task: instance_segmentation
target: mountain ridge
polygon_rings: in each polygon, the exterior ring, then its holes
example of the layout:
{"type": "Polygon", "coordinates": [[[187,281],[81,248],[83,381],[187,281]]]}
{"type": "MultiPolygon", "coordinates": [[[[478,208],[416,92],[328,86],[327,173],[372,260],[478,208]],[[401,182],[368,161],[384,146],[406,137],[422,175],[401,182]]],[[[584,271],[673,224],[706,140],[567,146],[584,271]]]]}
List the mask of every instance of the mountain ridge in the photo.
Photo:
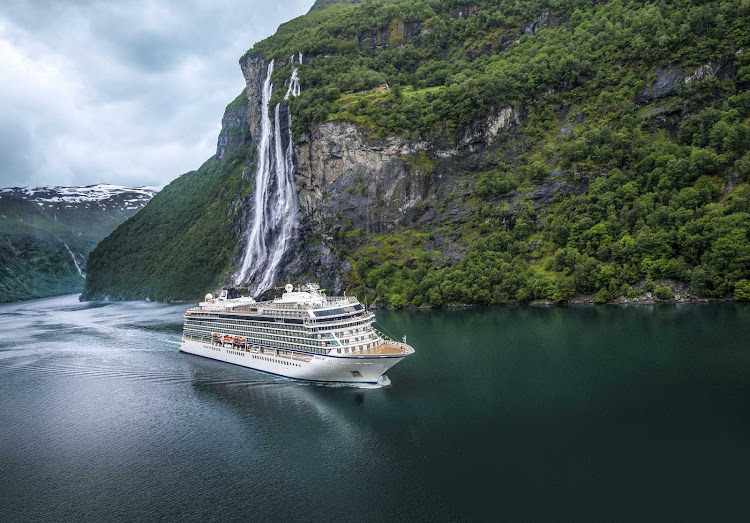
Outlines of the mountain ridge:
{"type": "Polygon", "coordinates": [[[52,186],[0,188],[0,258],[0,303],[77,292],[83,289],[88,254],[98,242],[144,206],[158,190],[152,187],[131,188],[118,185],[99,184],[87,186],[52,186]]]}
{"type": "MultiPolygon", "coordinates": [[[[236,191],[218,204],[236,218],[222,226],[233,234],[222,253],[224,272],[214,273],[213,286],[228,283],[244,255],[243,234],[247,230],[259,134],[260,92],[269,61],[273,59],[271,107],[279,103],[291,116],[291,128],[280,130],[294,137],[295,184],[299,198],[299,237],[287,254],[280,279],[314,278],[337,290],[347,290],[392,306],[543,301],[563,302],[582,295],[600,302],[654,293],[667,299],[682,281],[696,297],[743,297],[750,275],[748,211],[750,72],[748,23],[749,9],[740,2],[695,4],[688,2],[521,2],[514,6],[489,2],[370,1],[324,5],[281,26],[275,35],[254,45],[239,61],[246,80],[245,98],[230,104],[238,117],[226,122],[240,138],[217,149],[216,163],[233,150],[244,157],[243,178],[236,191]],[[300,96],[283,101],[292,69],[297,67],[302,84],[300,96]],[[287,58],[298,53],[305,56],[301,64],[287,58]]],[[[100,284],[87,287],[86,297],[104,296],[114,287],[118,297],[174,298],[118,280],[117,271],[102,250],[100,284]]],[[[138,242],[125,228],[120,237],[102,244],[102,249],[138,242]]],[[[191,298],[213,288],[204,285],[179,296],[191,298]]],[[[132,279],[151,268],[139,266],[132,279]]]]}

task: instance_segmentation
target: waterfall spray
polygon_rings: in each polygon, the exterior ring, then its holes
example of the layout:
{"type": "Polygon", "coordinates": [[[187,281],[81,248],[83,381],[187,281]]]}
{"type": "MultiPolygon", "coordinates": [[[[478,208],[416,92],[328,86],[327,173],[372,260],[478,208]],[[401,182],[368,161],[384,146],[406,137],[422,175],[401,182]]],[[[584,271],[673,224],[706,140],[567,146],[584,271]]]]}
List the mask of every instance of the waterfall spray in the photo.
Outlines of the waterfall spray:
{"type": "MultiPolygon", "coordinates": [[[[275,106],[273,123],[270,118],[268,105],[273,89],[271,80],[274,64],[273,60],[269,63],[262,94],[261,136],[259,141],[254,193],[254,205],[252,223],[245,236],[245,253],[240,269],[235,276],[235,283],[251,285],[257,295],[272,286],[282,260],[293,240],[297,229],[297,215],[298,203],[294,183],[293,148],[291,134],[291,116],[287,111],[288,141],[285,148],[282,141],[280,103],[275,106]]],[[[300,90],[297,69],[293,67],[289,85],[284,100],[288,100],[290,96],[299,96],[300,90]]],[[[294,65],[294,56],[290,61],[294,65]]]]}

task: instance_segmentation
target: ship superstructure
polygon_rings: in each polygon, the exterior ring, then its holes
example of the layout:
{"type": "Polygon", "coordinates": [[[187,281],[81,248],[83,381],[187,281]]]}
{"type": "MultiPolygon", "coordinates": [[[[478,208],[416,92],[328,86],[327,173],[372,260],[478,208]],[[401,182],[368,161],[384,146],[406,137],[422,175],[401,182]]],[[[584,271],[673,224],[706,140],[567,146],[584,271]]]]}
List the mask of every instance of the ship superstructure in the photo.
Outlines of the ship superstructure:
{"type": "Polygon", "coordinates": [[[239,365],[265,372],[300,379],[319,381],[383,383],[381,376],[391,367],[415,351],[405,342],[394,341],[374,328],[375,315],[369,311],[354,297],[328,297],[314,284],[307,284],[296,289],[291,285],[287,285],[281,297],[268,301],[256,302],[253,298],[243,297],[234,289],[224,289],[218,297],[207,295],[205,301],[186,311],[181,350],[190,353],[239,365]]]}

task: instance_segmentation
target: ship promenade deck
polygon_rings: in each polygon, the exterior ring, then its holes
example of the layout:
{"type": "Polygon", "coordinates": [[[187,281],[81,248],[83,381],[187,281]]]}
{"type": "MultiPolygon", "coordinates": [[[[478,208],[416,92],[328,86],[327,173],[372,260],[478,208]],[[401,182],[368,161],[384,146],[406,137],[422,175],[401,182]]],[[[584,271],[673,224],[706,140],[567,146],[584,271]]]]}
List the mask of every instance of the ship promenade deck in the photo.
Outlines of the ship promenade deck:
{"type": "Polygon", "coordinates": [[[311,311],[319,310],[334,306],[344,307],[359,304],[358,300],[354,297],[337,296],[335,297],[324,297],[324,304],[318,305],[307,303],[281,302],[273,300],[251,303],[241,303],[237,304],[230,302],[225,302],[188,308],[186,312],[222,312],[220,313],[271,314],[276,313],[280,315],[293,315],[306,316],[307,311],[311,311]]]}
{"type": "MultiPolygon", "coordinates": [[[[250,342],[239,343],[234,341],[226,342],[220,340],[190,335],[183,333],[182,340],[187,340],[206,343],[219,347],[229,347],[236,351],[255,352],[308,361],[315,355],[300,349],[291,349],[258,344],[250,342]]],[[[388,339],[381,338],[382,342],[377,346],[365,349],[355,350],[351,352],[339,353],[332,351],[326,354],[319,354],[323,356],[332,356],[342,358],[354,358],[366,356],[395,356],[412,354],[415,350],[407,344],[388,339]]]]}
{"type": "Polygon", "coordinates": [[[343,357],[352,357],[374,355],[407,355],[414,352],[413,348],[403,343],[393,341],[389,340],[385,340],[384,342],[377,346],[366,349],[359,350],[343,354],[336,354],[336,356],[343,357]]]}

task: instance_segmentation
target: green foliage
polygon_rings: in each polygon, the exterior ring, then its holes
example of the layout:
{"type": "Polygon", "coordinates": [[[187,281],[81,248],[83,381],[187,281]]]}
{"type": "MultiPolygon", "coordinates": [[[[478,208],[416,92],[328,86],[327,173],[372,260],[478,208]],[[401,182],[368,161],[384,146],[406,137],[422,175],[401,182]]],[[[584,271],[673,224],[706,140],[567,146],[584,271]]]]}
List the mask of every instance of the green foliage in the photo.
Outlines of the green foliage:
{"type": "Polygon", "coordinates": [[[734,295],[734,299],[741,301],[750,301],[750,280],[742,279],[737,282],[735,286],[734,295]]]}
{"type": "MultiPolygon", "coordinates": [[[[500,145],[499,158],[475,176],[472,194],[451,204],[477,208],[474,220],[463,224],[459,230],[429,230],[434,237],[450,237],[465,247],[457,261],[435,249],[418,261],[378,246],[383,236],[371,238],[377,244],[357,251],[353,278],[384,296],[400,295],[409,302],[439,306],[454,303],[494,303],[547,299],[562,303],[576,294],[591,294],[598,303],[635,295],[634,286],[640,282],[662,299],[672,298],[671,290],[653,280],[668,279],[690,282],[695,292],[708,297],[732,296],[740,280],[750,278],[750,155],[750,103],[748,71],[720,81],[710,77],[686,86],[669,97],[670,107],[685,107],[671,120],[669,133],[653,117],[665,103],[657,100],[640,109],[634,103],[646,85],[655,82],[654,67],[677,62],[688,70],[729,57],[750,72],[750,59],[734,53],[750,43],[750,10],[738,3],[628,3],[616,1],[600,4],[577,2],[555,6],[557,15],[570,17],[560,28],[525,37],[502,53],[472,52],[487,35],[514,31],[543,9],[532,2],[518,4],[518,13],[503,5],[479,3],[483,17],[458,20],[444,16],[447,4],[432,2],[431,37],[397,49],[342,51],[340,66],[349,60],[404,86],[401,100],[371,91],[343,95],[331,103],[332,118],[352,120],[380,134],[420,135],[441,142],[493,108],[511,105],[523,108],[522,128],[500,145]],[[569,185],[585,183],[585,190],[552,197],[550,203],[540,206],[523,201],[521,195],[535,185],[549,185],[551,172],[569,185]],[[567,133],[558,133],[560,120],[578,114],[567,133]],[[382,67],[382,55],[396,66],[382,67]],[[532,252],[530,244],[545,246],[532,252]]],[[[386,236],[406,249],[414,235],[405,231],[386,236]]],[[[341,88],[336,67],[330,66],[324,79],[341,88]]]]}
{"type": "Polygon", "coordinates": [[[88,208],[85,204],[60,205],[53,208],[41,206],[34,202],[2,194],[0,201],[0,303],[80,292],[84,285],[84,279],[76,267],[76,262],[82,271],[86,271],[86,258],[97,243],[130,215],[135,214],[135,209],[88,208]]]}
{"type": "Polygon", "coordinates": [[[668,286],[664,285],[657,285],[654,290],[654,295],[658,298],[664,300],[668,300],[672,298],[673,294],[671,290],[668,286]]]}
{"type": "Polygon", "coordinates": [[[394,294],[390,296],[390,298],[391,306],[394,308],[399,309],[403,308],[406,304],[406,300],[402,295],[398,294],[394,294]]]}
{"type": "Polygon", "coordinates": [[[518,181],[513,173],[502,170],[494,170],[481,173],[474,188],[479,196],[502,196],[513,192],[518,186],[518,181]]]}
{"type": "MultiPolygon", "coordinates": [[[[633,3],[622,0],[600,3],[592,0],[500,2],[476,1],[470,4],[477,9],[471,16],[456,16],[461,5],[452,0],[372,0],[360,2],[320,3],[315,11],[280,26],[276,34],[257,44],[248,52],[283,61],[300,50],[306,58],[301,70],[302,95],[291,104],[296,133],[332,116],[367,124],[379,135],[416,133],[433,140],[444,140],[493,108],[533,103],[544,91],[586,87],[593,94],[620,84],[632,88],[638,84],[628,78],[633,69],[679,62],[690,68],[700,66],[722,53],[733,53],[747,43],[746,28],[750,17],[746,6],[738,1],[704,4],[683,1],[652,3],[633,3]],[[544,10],[568,21],[558,29],[521,37],[518,45],[501,45],[518,37],[521,28],[544,10]],[[372,94],[369,90],[384,83],[394,86],[392,95],[366,107],[358,102],[372,94]],[[417,23],[423,35],[404,37],[400,23],[417,23]],[[377,33],[393,45],[373,47],[377,33]]],[[[719,153],[745,150],[749,134],[709,112],[697,115],[689,128],[683,131],[679,140],[702,147],[713,145],[719,153]]],[[[579,136],[588,142],[590,149],[579,149],[582,144],[574,140],[566,154],[609,160],[621,154],[624,136],[603,126],[579,136]]],[[[705,151],[694,158],[697,164],[716,164],[705,151]]],[[[274,80],[282,95],[290,69],[274,80]]],[[[601,102],[621,103],[615,92],[603,94],[601,102]]],[[[750,79],[750,65],[740,68],[739,75],[750,79]]]]}
{"type": "MultiPolygon", "coordinates": [[[[459,189],[440,195],[430,211],[439,216],[447,206],[466,211],[455,218],[441,217],[379,234],[341,229],[331,233],[335,249],[352,260],[351,289],[399,307],[408,304],[440,306],[465,303],[492,304],[543,299],[562,302],[582,293],[601,303],[633,294],[643,281],[646,291],[665,296],[672,291],[654,282],[665,278],[690,283],[694,292],[711,298],[742,294],[750,275],[750,60],[750,9],[746,1],[698,2],[683,0],[656,2],[572,0],[474,1],[470,17],[456,14],[469,4],[448,0],[366,0],[356,2],[320,1],[312,12],[282,25],[275,35],[255,45],[249,52],[281,63],[294,53],[303,52],[301,95],[290,101],[293,129],[298,135],[329,119],[354,122],[374,138],[395,135],[432,142],[430,150],[453,151],[468,129],[499,108],[515,107],[521,122],[490,145],[450,159],[424,151],[401,158],[412,174],[430,182],[437,171],[459,189]],[[643,92],[667,66],[682,67],[687,74],[725,64],[723,73],[681,83],[660,98],[652,99],[643,92]],[[562,21],[559,27],[521,35],[521,29],[546,10],[562,21]],[[400,24],[418,23],[420,35],[403,35],[400,24]],[[367,40],[385,34],[392,45],[370,45],[367,40]]],[[[216,285],[236,251],[232,197],[247,190],[235,161],[210,162],[167,187],[138,217],[119,229],[91,255],[91,263],[107,265],[88,287],[90,294],[161,298],[194,297],[216,285]]],[[[272,104],[283,97],[292,67],[276,66],[272,104]]],[[[350,187],[350,194],[362,194],[362,187],[350,187]]]]}
{"type": "Polygon", "coordinates": [[[183,300],[194,299],[215,288],[228,269],[237,249],[238,237],[234,230],[234,224],[239,215],[239,206],[233,206],[231,202],[244,196],[251,189],[241,175],[250,150],[246,147],[229,153],[222,160],[210,159],[198,170],[183,175],[171,183],[155,196],[142,211],[119,227],[99,244],[88,258],[89,275],[83,295],[87,300],[108,296],[121,299],[147,298],[161,300],[183,300]]]}
{"type": "Polygon", "coordinates": [[[0,245],[0,303],[80,292],[84,284],[84,279],[79,274],[65,245],[76,253],[79,264],[83,265],[84,257],[94,247],[95,242],[83,239],[76,233],[69,231],[61,231],[57,234],[49,236],[38,231],[21,230],[3,236],[4,241],[0,245]]]}
{"type": "Polygon", "coordinates": [[[601,304],[606,303],[610,298],[609,294],[606,289],[600,289],[595,295],[594,300],[596,303],[601,304]]]}

